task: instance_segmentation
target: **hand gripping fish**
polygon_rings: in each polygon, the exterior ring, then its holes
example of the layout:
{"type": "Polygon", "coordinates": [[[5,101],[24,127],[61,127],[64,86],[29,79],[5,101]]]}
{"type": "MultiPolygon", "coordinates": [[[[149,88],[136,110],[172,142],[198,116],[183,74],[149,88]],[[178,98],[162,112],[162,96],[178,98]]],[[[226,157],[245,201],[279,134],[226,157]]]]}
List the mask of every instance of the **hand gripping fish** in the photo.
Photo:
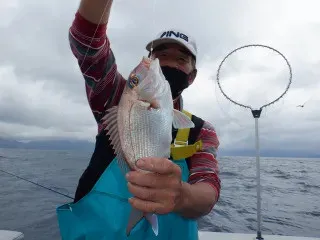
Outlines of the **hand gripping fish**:
{"type": "MultiPolygon", "coordinates": [[[[144,157],[159,157],[170,158],[170,147],[172,139],[172,126],[177,129],[184,128],[194,128],[193,122],[183,113],[174,109],[170,86],[162,73],[158,59],[151,59],[144,56],[142,60],[139,64],[130,74],[120,100],[119,105],[109,109],[103,119],[107,133],[110,137],[111,143],[115,152],[117,161],[120,168],[124,174],[128,171],[138,169],[135,165],[137,160],[144,157]]],[[[144,217],[146,218],[151,225],[154,233],[158,236],[158,220],[156,214],[146,214],[132,207],[126,231],[128,237],[132,228],[144,217]]]]}

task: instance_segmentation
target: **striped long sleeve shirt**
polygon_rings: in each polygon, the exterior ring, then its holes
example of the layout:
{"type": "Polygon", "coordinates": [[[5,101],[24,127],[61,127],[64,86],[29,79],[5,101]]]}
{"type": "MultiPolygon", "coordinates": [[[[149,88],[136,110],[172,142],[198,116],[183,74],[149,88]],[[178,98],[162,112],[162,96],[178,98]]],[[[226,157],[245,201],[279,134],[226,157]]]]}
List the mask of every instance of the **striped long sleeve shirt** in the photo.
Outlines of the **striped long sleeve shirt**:
{"type": "MultiPolygon", "coordinates": [[[[85,19],[77,12],[74,20],[69,30],[69,41],[72,52],[78,61],[79,66],[85,80],[85,86],[87,97],[89,104],[98,126],[98,133],[103,129],[101,118],[105,115],[106,110],[118,104],[126,82],[125,78],[118,72],[116,62],[110,44],[108,37],[106,34],[107,28],[106,24],[97,25],[90,22],[85,19]]],[[[218,164],[216,158],[216,154],[219,144],[218,138],[214,128],[209,122],[205,122],[200,132],[197,140],[202,140],[203,144],[203,150],[195,154],[189,158],[190,174],[188,181],[191,185],[198,182],[207,182],[216,192],[216,198],[214,203],[219,200],[220,192],[220,184],[218,164]]],[[[173,105],[176,109],[181,110],[182,105],[179,101],[173,105]]]]}

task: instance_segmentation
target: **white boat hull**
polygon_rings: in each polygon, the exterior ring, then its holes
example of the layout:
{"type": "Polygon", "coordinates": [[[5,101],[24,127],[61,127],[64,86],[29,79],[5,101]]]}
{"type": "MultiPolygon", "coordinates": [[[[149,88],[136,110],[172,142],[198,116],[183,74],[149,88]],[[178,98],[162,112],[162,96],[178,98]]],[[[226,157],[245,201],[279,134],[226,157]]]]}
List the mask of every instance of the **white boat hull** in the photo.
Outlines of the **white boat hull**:
{"type": "MultiPolygon", "coordinates": [[[[231,233],[227,233],[199,231],[199,240],[256,240],[256,234],[249,234],[231,233]]],[[[1,230],[0,231],[0,240],[20,240],[24,238],[24,237],[23,233],[15,231],[1,230]]],[[[320,240],[320,238],[315,238],[290,236],[270,235],[263,235],[264,240],[320,240]]]]}
{"type": "MultiPolygon", "coordinates": [[[[256,240],[256,234],[251,234],[231,233],[224,233],[199,231],[199,240],[256,240]]],[[[308,237],[287,236],[273,235],[262,235],[263,239],[266,240],[320,240],[320,238],[308,237]]]]}
{"type": "Polygon", "coordinates": [[[15,231],[4,230],[0,230],[0,240],[19,240],[24,239],[24,237],[23,233],[15,231]]]}

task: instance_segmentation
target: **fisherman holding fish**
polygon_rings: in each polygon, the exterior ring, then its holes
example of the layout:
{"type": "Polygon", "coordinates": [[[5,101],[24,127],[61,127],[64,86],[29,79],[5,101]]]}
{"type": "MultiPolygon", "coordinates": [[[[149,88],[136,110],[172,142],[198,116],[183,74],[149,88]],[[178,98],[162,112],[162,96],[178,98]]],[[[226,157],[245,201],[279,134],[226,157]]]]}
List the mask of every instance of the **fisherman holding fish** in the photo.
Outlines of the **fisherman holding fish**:
{"type": "Polygon", "coordinates": [[[172,29],[162,31],[145,46],[150,55],[144,58],[126,79],[119,73],[107,34],[107,25],[113,0],[82,0],[69,32],[69,39],[72,52],[77,59],[84,78],[88,101],[98,126],[95,149],[90,162],[79,181],[74,202],[58,207],[57,212],[62,239],[186,239],[198,239],[197,219],[209,213],[219,199],[220,189],[219,169],[216,154],[219,143],[214,127],[210,123],[183,110],[181,93],[192,84],[196,77],[197,46],[193,38],[184,32],[172,29]]]}

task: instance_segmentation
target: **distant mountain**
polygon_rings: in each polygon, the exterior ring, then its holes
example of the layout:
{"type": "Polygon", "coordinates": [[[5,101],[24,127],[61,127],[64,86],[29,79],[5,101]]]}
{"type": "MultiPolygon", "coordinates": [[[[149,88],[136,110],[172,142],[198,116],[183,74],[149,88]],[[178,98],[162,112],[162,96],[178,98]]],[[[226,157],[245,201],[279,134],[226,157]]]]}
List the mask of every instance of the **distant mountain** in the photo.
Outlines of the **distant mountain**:
{"type": "Polygon", "coordinates": [[[20,142],[13,140],[1,139],[0,137],[0,148],[19,148],[20,145],[21,147],[20,142]]]}
{"type": "Polygon", "coordinates": [[[30,149],[51,150],[77,150],[92,151],[94,148],[95,144],[91,142],[87,141],[75,140],[42,140],[23,142],[12,140],[0,139],[0,148],[9,148],[30,149]]]}
{"type": "MultiPolygon", "coordinates": [[[[88,151],[93,151],[95,146],[92,142],[80,140],[45,140],[41,141],[39,140],[35,141],[23,142],[15,140],[5,139],[0,139],[0,148],[10,148],[29,149],[52,150],[65,150],[88,151]]],[[[305,151],[292,150],[266,149],[262,149],[260,152],[260,156],[265,157],[282,157],[305,158],[320,158],[320,153],[317,153],[305,151]]],[[[219,149],[218,156],[248,156],[255,157],[255,149],[219,149]]]]}

